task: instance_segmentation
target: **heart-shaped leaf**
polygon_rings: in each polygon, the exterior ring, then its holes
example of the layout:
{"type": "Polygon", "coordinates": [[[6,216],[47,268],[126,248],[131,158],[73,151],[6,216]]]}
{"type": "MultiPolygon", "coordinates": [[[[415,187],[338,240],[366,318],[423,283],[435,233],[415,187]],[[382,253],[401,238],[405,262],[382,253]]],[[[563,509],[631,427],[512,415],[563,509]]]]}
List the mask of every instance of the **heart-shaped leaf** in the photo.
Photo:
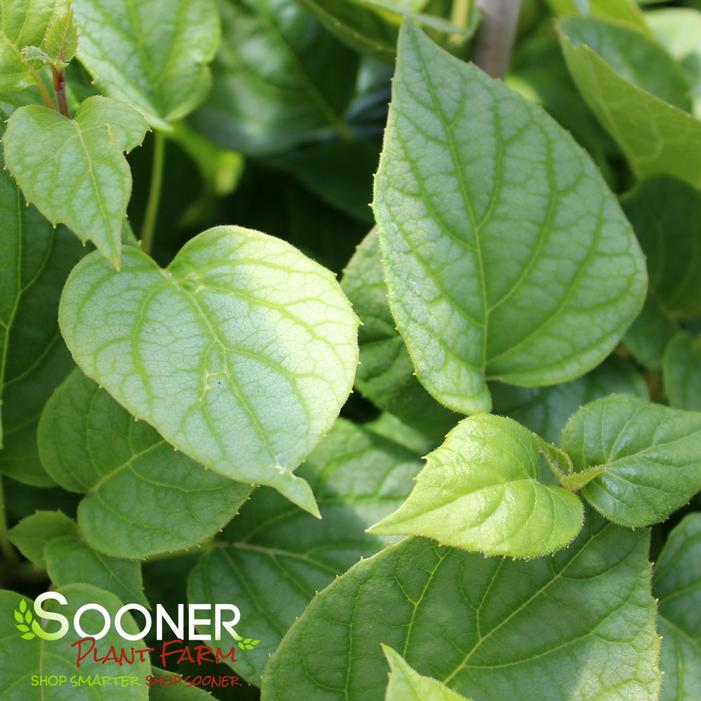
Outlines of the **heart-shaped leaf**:
{"type": "Polygon", "coordinates": [[[646,287],[645,262],[629,224],[590,158],[561,127],[540,109],[481,71],[440,50],[417,28],[406,23],[401,32],[398,65],[373,204],[378,224],[391,308],[421,382],[443,405],[466,414],[491,408],[488,378],[524,386],[549,385],[571,380],[596,366],[609,354],[643,305],[646,287]]]}
{"type": "Polygon", "coordinates": [[[137,422],[103,390],[76,369],[53,394],[43,412],[39,427],[39,448],[42,461],[50,475],[65,489],[86,494],[78,509],[78,521],[84,538],[91,547],[115,557],[142,558],[191,547],[212,536],[231,520],[250,493],[250,488],[207,470],[183,454],[175,451],[145,422],[137,422]]]}
{"type": "Polygon", "coordinates": [[[469,701],[463,696],[451,690],[438,680],[420,675],[394,650],[387,646],[383,646],[383,651],[390,666],[390,675],[385,697],[385,701],[423,701],[427,700],[434,701],[469,701]]]}
{"type": "Polygon", "coordinates": [[[582,527],[584,515],[583,504],[576,495],[556,483],[547,463],[557,459],[565,464],[555,466],[556,471],[568,473],[567,457],[513,420],[489,414],[480,414],[462,421],[448,435],[444,443],[427,457],[426,465],[418,476],[415,488],[400,508],[371,528],[368,532],[383,535],[419,535],[433,538],[442,544],[492,555],[507,555],[515,557],[535,557],[561,549],[573,540],[582,527]]]}
{"type": "Polygon", "coordinates": [[[655,603],[650,595],[649,534],[644,530],[633,531],[615,526],[591,513],[581,534],[569,548],[550,557],[528,561],[497,558],[441,547],[425,539],[409,538],[354,566],[318,595],[290,630],[266,667],[262,689],[262,701],[353,699],[382,699],[387,683],[387,669],[380,646],[382,642],[400,651],[417,673],[435,678],[460,694],[484,701],[559,701],[575,699],[657,701],[660,686],[659,639],[655,630],[655,603]]]}
{"type": "Polygon", "coordinates": [[[687,516],[672,530],[658,559],[653,572],[653,593],[659,598],[658,629],[662,637],[662,667],[664,674],[661,701],[691,701],[701,696],[701,514],[695,513],[687,516]]]}
{"type": "Polygon", "coordinates": [[[671,406],[692,411],[701,411],[701,336],[694,338],[689,332],[682,332],[673,338],[666,348],[663,361],[663,373],[665,390],[671,406]]]}
{"type": "Polygon", "coordinates": [[[169,123],[184,117],[202,101],[211,87],[211,79],[208,64],[216,53],[220,37],[218,12],[215,0],[122,0],[116,3],[103,0],[72,0],[80,30],[78,57],[104,93],[129,104],[141,112],[152,126],[164,129],[170,129],[169,123]]]}
{"type": "Polygon", "coordinates": [[[45,106],[31,105],[16,110],[10,118],[3,141],[6,165],[17,181],[25,196],[52,223],[65,223],[84,242],[90,240],[115,267],[119,267],[122,231],[131,189],[131,173],[123,153],[131,150],[143,140],[147,125],[139,114],[124,104],[97,95],[84,101],[72,120],[45,106]]]}
{"type": "MultiPolygon", "coordinates": [[[[667,174],[683,180],[695,187],[701,186],[701,122],[690,114],[649,91],[650,83],[636,84],[631,78],[641,79],[646,73],[657,73],[659,68],[645,61],[635,73],[622,71],[614,55],[619,52],[624,55],[645,37],[633,37],[634,31],[590,18],[572,17],[561,22],[561,43],[570,74],[588,105],[621,149],[639,178],[660,174],[667,174]],[[581,31],[597,22],[601,28],[599,33],[581,31]]],[[[674,82],[664,73],[654,81],[657,87],[674,82]]],[[[663,90],[660,95],[670,98],[663,90]]]]}
{"type": "Polygon", "coordinates": [[[339,418],[328,436],[309,457],[298,472],[313,485],[323,519],[319,521],[288,503],[272,490],[258,489],[223,535],[228,542],[203,555],[188,579],[188,600],[192,603],[214,603],[224,600],[237,601],[247,628],[262,642],[255,649],[237,657],[233,668],[249,682],[259,684],[265,664],[289,627],[319,591],[359,560],[375,553],[386,543],[386,539],[370,536],[364,530],[401,503],[411,489],[411,480],[420,468],[420,462],[412,452],[363,428],[339,418]]]}
{"type": "Polygon", "coordinates": [[[630,395],[611,395],[582,407],[570,420],[563,431],[561,445],[570,456],[577,471],[597,466],[604,471],[582,489],[583,496],[598,510],[612,521],[631,527],[648,525],[665,520],[672,512],[686,504],[701,488],[701,413],[683,411],[652,403],[630,395]]]}
{"type": "Polygon", "coordinates": [[[136,417],[146,419],[167,441],[204,466],[238,481],[272,486],[306,510],[317,512],[313,495],[307,483],[292,473],[330,428],[351,389],[358,357],[356,317],[332,274],[280,239],[237,227],[218,227],[204,232],[187,243],[165,271],[137,248],[125,247],[122,272],[117,273],[99,255],[91,254],[78,264],[65,285],[58,316],[64,337],[78,365],[136,417]]]}

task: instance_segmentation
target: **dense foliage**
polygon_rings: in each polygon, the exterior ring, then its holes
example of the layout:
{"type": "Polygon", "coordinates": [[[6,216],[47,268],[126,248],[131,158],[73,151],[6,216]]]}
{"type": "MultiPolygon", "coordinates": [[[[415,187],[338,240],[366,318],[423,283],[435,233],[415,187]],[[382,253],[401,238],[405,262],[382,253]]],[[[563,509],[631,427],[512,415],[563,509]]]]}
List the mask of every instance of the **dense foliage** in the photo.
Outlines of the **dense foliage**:
{"type": "Polygon", "coordinates": [[[91,699],[100,694],[122,701],[259,698],[265,701],[698,701],[701,697],[701,97],[701,1],[523,0],[466,0],[0,0],[0,100],[3,168],[0,176],[0,700],[91,699]],[[164,667],[153,630],[140,639],[144,612],[160,604],[173,614],[181,603],[238,606],[235,658],[199,666],[170,660],[170,672],[241,678],[234,688],[149,687],[142,682],[164,667]],[[135,675],[140,684],[107,688],[34,685],[34,676],[74,673],[76,631],[57,641],[39,623],[32,600],[50,588],[65,595],[70,616],[91,602],[114,614],[123,604],[140,604],[122,619],[129,639],[111,629],[99,646],[154,648],[126,670],[93,657],[83,660],[80,675],[135,675]]]}

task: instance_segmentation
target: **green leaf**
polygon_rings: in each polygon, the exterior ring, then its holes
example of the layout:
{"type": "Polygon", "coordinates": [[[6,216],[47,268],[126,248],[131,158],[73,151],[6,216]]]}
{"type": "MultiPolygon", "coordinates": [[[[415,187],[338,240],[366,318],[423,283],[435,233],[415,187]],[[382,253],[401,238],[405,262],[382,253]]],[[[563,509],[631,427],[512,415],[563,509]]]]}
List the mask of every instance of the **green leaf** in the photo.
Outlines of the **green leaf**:
{"type": "Polygon", "coordinates": [[[670,405],[674,407],[691,411],[701,411],[701,336],[694,338],[689,332],[682,332],[673,338],[667,347],[664,355],[663,368],[664,385],[670,405]]]}
{"type": "Polygon", "coordinates": [[[555,443],[559,441],[560,434],[567,421],[578,408],[584,404],[612,393],[629,393],[647,399],[648,391],[644,379],[631,363],[616,357],[611,357],[591,372],[575,381],[552,387],[538,388],[521,388],[494,382],[490,387],[494,401],[494,413],[510,416],[550,443],[555,443]]]}
{"type": "Polygon", "coordinates": [[[643,37],[633,37],[632,31],[590,19],[572,17],[565,20],[560,24],[561,42],[568,68],[584,99],[605,128],[620,147],[638,178],[644,178],[659,174],[671,175],[696,187],[701,186],[701,122],[686,112],[649,91],[653,86],[668,99],[677,94],[678,88],[669,93],[663,84],[668,80],[671,87],[680,81],[670,75],[664,63],[662,72],[647,62],[634,75],[631,70],[624,74],[612,51],[613,46],[623,55],[639,44],[643,37]],[[596,22],[600,32],[581,31],[590,28],[596,22]],[[597,41],[596,46],[589,46],[585,41],[597,41]],[[640,86],[631,80],[632,76],[641,81],[640,86]],[[650,80],[643,82],[643,76],[649,73],[650,80]],[[606,37],[606,42],[598,40],[606,37]]]}
{"type": "Polygon", "coordinates": [[[329,435],[311,455],[299,471],[313,486],[323,518],[318,521],[286,502],[272,490],[258,490],[223,535],[233,542],[204,554],[190,576],[188,584],[188,599],[191,603],[235,600],[242,611],[242,631],[262,641],[257,647],[237,657],[234,669],[250,682],[259,684],[263,667],[289,627],[319,591],[361,558],[376,553],[387,540],[365,534],[366,528],[399,505],[411,489],[411,480],[421,467],[413,452],[340,418],[329,435]]]}
{"type": "Polygon", "coordinates": [[[466,414],[491,408],[488,378],[525,386],[549,385],[571,380],[596,366],[609,354],[643,305],[646,283],[644,260],[627,221],[593,163],[569,135],[538,108],[471,65],[464,64],[438,48],[415,27],[405,24],[400,40],[399,61],[373,204],[378,223],[391,308],[423,386],[446,406],[466,414]]]}
{"type": "Polygon", "coordinates": [[[390,666],[390,677],[384,701],[423,701],[427,699],[434,701],[469,701],[463,696],[456,693],[437,680],[419,675],[416,671],[412,669],[398,653],[388,646],[384,645],[381,647],[390,666]]]}
{"type": "Polygon", "coordinates": [[[80,244],[66,228],[60,227],[54,231],[49,223],[32,207],[25,207],[19,190],[6,172],[0,170],[0,248],[2,255],[0,282],[0,409],[1,419],[0,436],[3,449],[0,453],[0,471],[28,484],[47,486],[54,484],[41,466],[36,445],[36,427],[43,405],[53,389],[73,366],[61,339],[56,319],[59,295],[67,275],[83,253],[80,244]]]}
{"type": "Polygon", "coordinates": [[[650,294],[669,312],[685,314],[701,313],[701,193],[683,182],[667,177],[657,177],[641,183],[622,200],[623,209],[632,225],[647,259],[650,294]]]}
{"type": "Polygon", "coordinates": [[[671,531],[654,569],[653,578],[653,592],[659,599],[658,628],[662,637],[662,668],[664,672],[661,701],[691,700],[701,696],[701,621],[699,617],[699,603],[701,592],[701,514],[695,513],[687,516],[671,531]]]}
{"type": "MultiPolygon", "coordinates": [[[[96,662],[91,654],[82,661],[80,669],[76,670],[76,648],[70,646],[80,639],[71,627],[67,635],[59,640],[44,640],[32,633],[21,635],[15,630],[11,614],[21,597],[13,591],[0,590],[0,668],[3,672],[2,679],[3,701],[43,701],[47,699],[81,699],[93,698],[103,690],[99,687],[72,688],[68,679],[64,686],[52,687],[32,685],[32,677],[39,675],[46,677],[65,675],[69,678],[74,675],[90,678],[134,676],[142,680],[152,672],[149,660],[140,661],[137,654],[134,663],[125,668],[112,661],[96,662]]],[[[54,606],[53,602],[46,605],[47,610],[58,612],[72,620],[78,608],[86,604],[97,604],[104,607],[113,620],[122,603],[113,594],[87,584],[71,584],[60,589],[68,602],[68,606],[54,606]]],[[[106,693],[116,701],[147,701],[150,696],[145,683],[137,686],[114,687],[106,693]]],[[[105,653],[112,645],[118,651],[125,646],[125,640],[120,637],[113,626],[98,643],[99,649],[105,653]]],[[[94,611],[88,611],[81,616],[81,624],[86,632],[98,632],[104,624],[103,616],[94,611]]],[[[142,624],[137,625],[128,611],[122,618],[123,630],[132,635],[137,634],[142,624]]],[[[146,647],[143,640],[134,640],[127,643],[138,650],[146,647]]],[[[52,620],[47,625],[49,631],[54,632],[58,624],[52,620]]]]}
{"type": "Polygon", "coordinates": [[[52,539],[67,536],[77,536],[78,531],[75,522],[60,511],[38,511],[33,514],[24,518],[8,531],[8,538],[28,560],[41,569],[46,569],[46,561],[44,555],[44,548],[52,539]]]}
{"type": "Polygon", "coordinates": [[[573,17],[562,22],[561,29],[573,43],[586,45],[605,60],[608,66],[628,82],[646,92],[683,110],[689,110],[691,106],[689,95],[690,86],[681,67],[660,44],[635,29],[613,22],[608,22],[593,18],[573,17]]]}
{"type": "Polygon", "coordinates": [[[303,5],[313,12],[326,29],[352,48],[363,54],[387,63],[393,63],[395,58],[398,30],[401,18],[395,14],[386,13],[382,17],[371,4],[345,0],[301,0],[303,5]]]}
{"type": "Polygon", "coordinates": [[[50,57],[60,64],[67,65],[75,55],[78,45],[78,33],[73,14],[72,0],[63,0],[56,3],[54,13],[48,25],[41,47],[50,57]]]}
{"type": "Polygon", "coordinates": [[[131,191],[131,173],[122,152],[129,151],[142,141],[147,126],[138,114],[124,104],[95,95],[83,102],[72,120],[49,108],[38,105],[23,107],[15,111],[9,121],[3,140],[6,164],[27,198],[53,223],[65,223],[84,242],[93,241],[100,252],[119,268],[122,228],[131,191]],[[48,162],[45,154],[53,154],[48,162]]]}
{"type": "Polygon", "coordinates": [[[140,111],[153,127],[168,130],[170,123],[187,116],[205,98],[211,87],[211,78],[208,66],[219,46],[220,30],[216,2],[212,0],[157,0],[146,3],[135,0],[127,0],[117,3],[100,0],[72,0],[80,30],[79,59],[93,77],[100,90],[110,96],[123,101],[140,111]]]}
{"type": "Polygon", "coordinates": [[[577,471],[601,465],[606,469],[580,492],[594,507],[612,521],[631,527],[648,525],[665,520],[670,514],[687,503],[701,488],[701,414],[677,410],[627,395],[611,395],[582,407],[569,421],[562,434],[562,447],[571,457],[577,471]]]}
{"type": "Polygon", "coordinates": [[[318,701],[340,698],[381,699],[387,682],[380,642],[395,648],[418,673],[442,681],[453,691],[485,701],[557,701],[581,699],[656,701],[659,690],[659,640],[655,631],[655,605],[650,595],[650,566],[647,560],[648,533],[619,528],[592,516],[573,545],[551,557],[529,561],[489,558],[440,547],[425,539],[408,539],[357,565],[318,595],[291,629],[266,668],[262,690],[263,701],[283,701],[290,698],[318,701]]]}
{"type": "Polygon", "coordinates": [[[648,298],[641,312],[628,330],[623,340],[626,347],[637,361],[646,368],[656,371],[662,369],[663,356],[666,348],[671,339],[679,332],[679,326],[660,305],[655,299],[648,298]]]}
{"type": "Polygon", "coordinates": [[[46,405],[39,426],[39,448],[42,460],[49,474],[65,489],[86,494],[78,509],[78,521],[84,538],[91,547],[114,557],[142,558],[192,547],[212,536],[231,520],[250,493],[249,487],[208,471],[168,445],[153,428],[143,422],[137,422],[103,390],[76,369],[57,390],[46,405]]]}
{"type": "MultiPolygon", "coordinates": [[[[432,538],[442,544],[492,555],[508,555],[514,557],[535,557],[559,550],[572,541],[583,526],[584,507],[577,496],[553,482],[548,466],[553,447],[547,448],[543,440],[511,419],[487,414],[480,414],[460,422],[448,435],[444,443],[427,457],[426,465],[418,476],[415,488],[400,508],[369,529],[370,533],[382,535],[419,535],[432,538]]],[[[561,466],[562,473],[572,471],[561,466]]]]}
{"type": "Polygon", "coordinates": [[[75,536],[52,538],[43,548],[49,578],[59,588],[69,584],[90,584],[111,592],[124,602],[135,602],[150,608],[150,604],[144,595],[141,570],[141,565],[138,561],[114,558],[100,553],[92,549],[75,536]]]}
{"type": "Polygon", "coordinates": [[[122,272],[118,273],[98,255],[92,253],[77,265],[65,286],[59,312],[61,331],[78,365],[136,417],[145,419],[172,445],[209,469],[235,480],[271,486],[308,511],[316,512],[314,497],[307,483],[292,472],[328,431],[350,391],[357,363],[357,319],[332,274],[280,239],[239,227],[216,227],[188,241],[165,271],[137,248],[125,247],[122,272]]]}
{"type": "Polygon", "coordinates": [[[361,394],[379,407],[393,414],[406,423],[440,442],[448,431],[458,421],[459,416],[448,410],[431,397],[416,378],[411,360],[391,314],[380,254],[377,230],[373,229],[360,244],[345,270],[342,282],[343,289],[363,323],[359,330],[360,362],[356,379],[356,386],[361,394]]]}
{"type": "Polygon", "coordinates": [[[692,87],[693,112],[697,117],[701,116],[701,13],[696,9],[684,7],[653,9],[645,12],[645,19],[658,39],[682,66],[692,87]]]}
{"type": "MultiPolygon", "coordinates": [[[[5,93],[19,90],[32,84],[33,79],[22,57],[22,49],[27,46],[40,46],[50,51],[57,47],[62,28],[67,27],[65,22],[66,14],[70,14],[70,0],[35,0],[31,2],[18,2],[14,0],[0,0],[0,92],[5,93]]],[[[67,56],[66,61],[70,59],[70,43],[63,46],[67,56]]]]}
{"type": "Polygon", "coordinates": [[[282,151],[321,131],[330,130],[347,137],[350,133],[342,115],[353,95],[358,60],[355,54],[331,37],[308,12],[293,0],[228,0],[221,5],[225,39],[213,65],[214,86],[208,99],[195,116],[195,123],[201,131],[223,146],[248,154],[259,155],[282,151]]]}
{"type": "Polygon", "coordinates": [[[385,63],[394,63],[399,28],[403,20],[411,21],[455,42],[457,49],[468,41],[477,29],[481,15],[476,3],[465,3],[458,11],[458,22],[454,23],[439,15],[450,12],[445,3],[433,3],[428,0],[300,0],[328,30],[346,44],[360,53],[385,63]]]}
{"type": "Polygon", "coordinates": [[[588,15],[627,24],[642,32],[650,34],[650,30],[642,12],[634,0],[547,0],[549,4],[555,13],[561,16],[574,15],[588,15]]]}

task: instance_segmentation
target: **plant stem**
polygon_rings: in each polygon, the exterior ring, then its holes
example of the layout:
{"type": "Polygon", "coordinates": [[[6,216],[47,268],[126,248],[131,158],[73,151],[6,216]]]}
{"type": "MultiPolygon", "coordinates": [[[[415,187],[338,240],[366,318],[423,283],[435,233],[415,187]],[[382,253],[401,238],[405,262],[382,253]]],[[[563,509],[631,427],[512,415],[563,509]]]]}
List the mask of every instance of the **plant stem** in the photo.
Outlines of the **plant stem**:
{"type": "Polygon", "coordinates": [[[478,5],[482,11],[482,22],[476,38],[472,59],[474,63],[494,78],[503,78],[508,70],[519,16],[521,0],[477,0],[478,5]]]}
{"type": "Polygon", "coordinates": [[[30,66],[28,66],[30,72],[35,82],[41,98],[44,104],[51,109],[55,110],[56,107],[38,72],[30,66]]]}
{"type": "Polygon", "coordinates": [[[5,505],[4,490],[4,485],[1,477],[0,480],[0,550],[5,560],[11,563],[17,562],[17,558],[11,544],[7,538],[7,521],[5,505]]]}
{"type": "Polygon", "coordinates": [[[165,140],[163,136],[160,132],[154,131],[153,160],[149,194],[141,232],[141,240],[142,250],[150,255],[152,249],[161,193],[165,155],[165,140]]]}
{"type": "Polygon", "coordinates": [[[71,117],[67,101],[65,87],[65,73],[63,70],[59,70],[52,66],[53,87],[55,92],[59,110],[64,116],[70,119],[71,117]]]}

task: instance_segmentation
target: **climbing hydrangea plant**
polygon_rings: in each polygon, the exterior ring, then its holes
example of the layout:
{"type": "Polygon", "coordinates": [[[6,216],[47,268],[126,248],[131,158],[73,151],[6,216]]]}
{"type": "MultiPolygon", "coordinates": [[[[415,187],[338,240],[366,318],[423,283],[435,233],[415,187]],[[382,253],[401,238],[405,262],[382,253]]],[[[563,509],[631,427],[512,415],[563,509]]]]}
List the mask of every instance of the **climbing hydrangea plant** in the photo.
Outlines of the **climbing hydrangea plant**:
{"type": "MultiPolygon", "coordinates": [[[[170,0],[0,0],[0,130],[4,168],[0,179],[0,700],[47,699],[38,680],[72,673],[84,628],[56,630],[56,610],[99,629],[95,606],[120,624],[96,636],[100,648],[144,648],[128,669],[139,682],[102,692],[122,701],[219,698],[276,701],[697,701],[701,696],[701,501],[701,7],[695,1],[654,4],[624,0],[170,0]],[[237,628],[221,635],[217,621],[200,617],[181,637],[232,649],[230,656],[198,664],[160,654],[175,638],[143,626],[154,612],[223,604],[238,608],[237,628]],[[183,683],[194,670],[205,683],[170,688],[148,682],[165,674],[183,683]],[[53,608],[39,594],[54,591],[53,608]]],[[[102,660],[82,658],[81,675],[125,674],[116,660],[102,660]]]]}

